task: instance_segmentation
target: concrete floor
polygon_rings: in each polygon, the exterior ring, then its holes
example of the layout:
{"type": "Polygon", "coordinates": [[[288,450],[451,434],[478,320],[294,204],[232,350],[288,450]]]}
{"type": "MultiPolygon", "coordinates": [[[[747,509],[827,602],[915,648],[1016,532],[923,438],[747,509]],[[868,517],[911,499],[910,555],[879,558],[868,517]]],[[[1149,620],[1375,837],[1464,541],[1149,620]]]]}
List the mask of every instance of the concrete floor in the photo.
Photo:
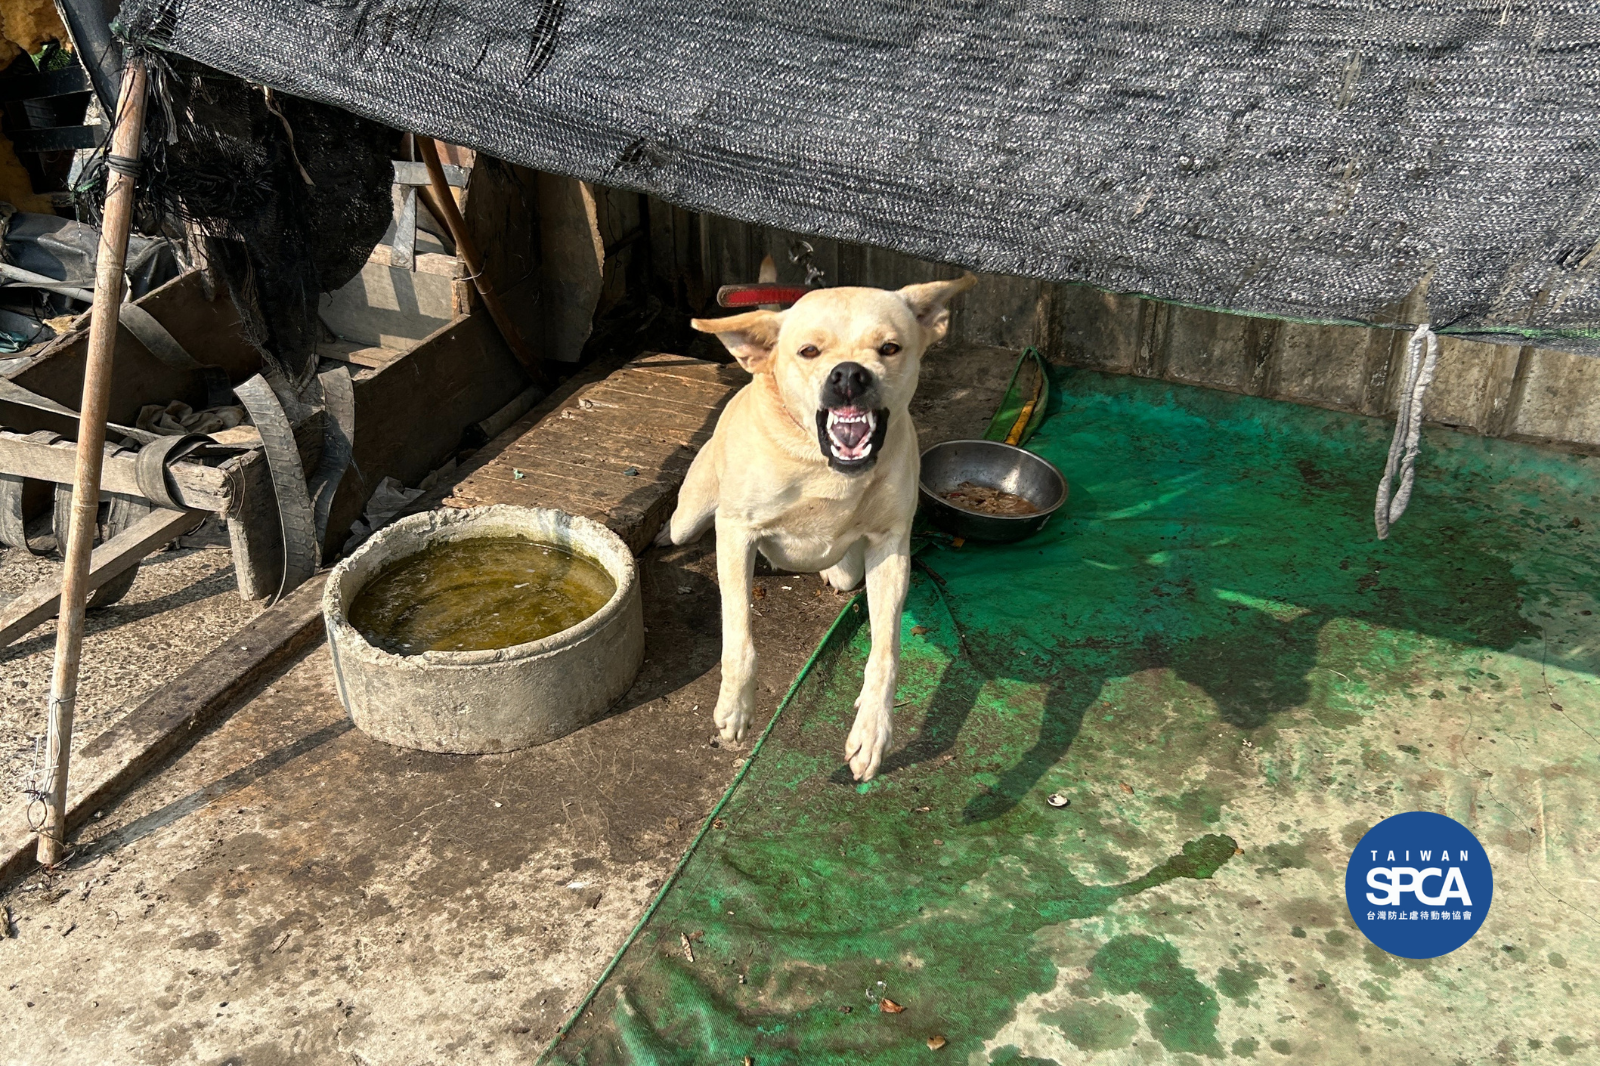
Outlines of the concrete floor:
{"type": "MultiPolygon", "coordinates": [[[[710,717],[718,683],[719,627],[714,555],[705,543],[643,556],[648,661],[633,689],[608,719],[550,745],[500,756],[453,757],[389,748],[352,729],[333,692],[325,646],[318,646],[269,682],[221,724],[79,835],[92,844],[58,876],[36,875],[0,897],[15,919],[16,936],[0,944],[0,1063],[420,1063],[525,1061],[541,1049],[599,976],[734,774],[743,754],[715,742],[710,717]]],[[[845,601],[808,576],[762,575],[756,608],[760,713],[769,714],[845,601]]],[[[929,357],[915,413],[926,443],[982,433],[1016,357],[1002,350],[963,350],[929,357]]]]}

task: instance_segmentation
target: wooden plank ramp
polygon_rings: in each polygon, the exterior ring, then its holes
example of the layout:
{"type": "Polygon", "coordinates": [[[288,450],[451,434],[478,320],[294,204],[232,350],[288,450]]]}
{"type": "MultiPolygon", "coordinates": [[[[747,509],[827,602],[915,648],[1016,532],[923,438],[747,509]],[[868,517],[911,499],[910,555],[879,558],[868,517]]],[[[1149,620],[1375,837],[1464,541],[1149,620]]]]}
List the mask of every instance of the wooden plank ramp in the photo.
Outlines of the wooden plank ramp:
{"type": "Polygon", "coordinates": [[[535,421],[526,418],[487,445],[441,503],[453,507],[509,504],[555,508],[598,520],[618,534],[636,554],[647,548],[676,504],[677,491],[695,454],[709,440],[723,406],[750,376],[736,366],[663,353],[644,353],[603,378],[578,387],[535,421]]]}

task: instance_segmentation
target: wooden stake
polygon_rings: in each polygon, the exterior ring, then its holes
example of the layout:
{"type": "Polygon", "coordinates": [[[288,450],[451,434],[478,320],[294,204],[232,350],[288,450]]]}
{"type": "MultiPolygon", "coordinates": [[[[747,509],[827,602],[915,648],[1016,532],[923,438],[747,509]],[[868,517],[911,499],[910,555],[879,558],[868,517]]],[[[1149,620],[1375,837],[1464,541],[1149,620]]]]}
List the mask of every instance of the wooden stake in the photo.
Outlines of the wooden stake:
{"type": "MultiPolygon", "coordinates": [[[[80,417],[72,511],[64,562],[49,715],[46,768],[49,776],[45,820],[39,833],[37,859],[44,866],[54,866],[63,859],[69,761],[91,555],[96,528],[112,369],[136,179],[107,166],[108,186],[97,261],[96,282],[80,417]]],[[[110,154],[126,167],[138,163],[145,114],[146,70],[142,57],[130,56],[125,65],[110,154]]]]}
{"type": "Polygon", "coordinates": [[[483,275],[482,259],[468,231],[447,182],[435,142],[431,138],[413,135],[428,172],[434,201],[443,213],[442,220],[451,232],[458,254],[464,262],[491,318],[507,345],[535,382],[544,386],[548,383],[539,359],[526,345],[515,325],[509,318],[491,284],[483,275]]]}

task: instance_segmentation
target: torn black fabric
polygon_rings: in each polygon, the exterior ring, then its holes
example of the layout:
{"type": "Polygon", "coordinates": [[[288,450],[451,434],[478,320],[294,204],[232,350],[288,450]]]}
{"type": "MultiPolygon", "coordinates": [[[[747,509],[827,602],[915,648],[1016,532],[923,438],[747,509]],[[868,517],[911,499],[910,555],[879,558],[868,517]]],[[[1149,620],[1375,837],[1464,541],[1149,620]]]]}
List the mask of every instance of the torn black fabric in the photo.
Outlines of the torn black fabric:
{"type": "MultiPolygon", "coordinates": [[[[233,76],[178,57],[153,58],[139,178],[140,226],[148,232],[180,232],[184,225],[203,236],[207,261],[225,282],[239,311],[246,337],[293,380],[302,381],[315,370],[319,295],[339,288],[360,270],[392,218],[393,158],[400,136],[388,127],[326,103],[271,92],[233,76]]],[[[102,183],[90,175],[90,196],[103,195],[102,183]]]]}

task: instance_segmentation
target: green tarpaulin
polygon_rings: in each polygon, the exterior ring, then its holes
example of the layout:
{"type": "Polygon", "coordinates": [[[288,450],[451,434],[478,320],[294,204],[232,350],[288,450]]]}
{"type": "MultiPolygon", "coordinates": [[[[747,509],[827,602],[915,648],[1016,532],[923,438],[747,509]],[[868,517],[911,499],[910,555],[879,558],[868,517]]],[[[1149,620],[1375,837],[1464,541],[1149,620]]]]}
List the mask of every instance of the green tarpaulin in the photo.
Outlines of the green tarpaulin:
{"type": "Polygon", "coordinates": [[[1055,370],[1050,417],[1030,445],[1067,474],[1072,502],[1039,537],[1009,547],[931,539],[919,554],[906,613],[897,745],[870,786],[854,785],[840,758],[868,644],[861,604],[848,607],[680,872],[552,1058],[569,1063],[900,1063],[1191,1062],[1231,1058],[1305,1062],[1484,1062],[1504,1044],[1565,1060],[1595,1038],[1584,996],[1600,983],[1593,796],[1600,773],[1600,624],[1594,616],[1600,462],[1521,445],[1430,430],[1415,505],[1401,536],[1372,538],[1370,471],[1382,463],[1390,427],[1375,420],[1139,380],[1055,370]],[[1431,963],[1392,958],[1363,940],[1344,904],[1343,871],[1352,846],[1375,821],[1411,808],[1446,812],[1476,831],[1496,866],[1495,908],[1476,939],[1431,963]]]}

